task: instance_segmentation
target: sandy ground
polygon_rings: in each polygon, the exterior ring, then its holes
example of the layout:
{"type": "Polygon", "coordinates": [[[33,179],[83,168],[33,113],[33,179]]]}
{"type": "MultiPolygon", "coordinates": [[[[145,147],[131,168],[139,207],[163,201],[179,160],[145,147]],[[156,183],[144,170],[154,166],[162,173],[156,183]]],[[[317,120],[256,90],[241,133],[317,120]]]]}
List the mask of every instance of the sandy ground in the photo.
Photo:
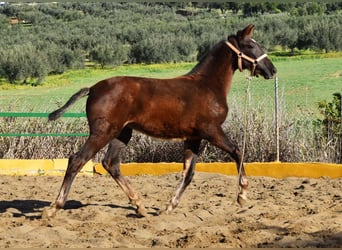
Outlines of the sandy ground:
{"type": "Polygon", "coordinates": [[[171,214],[160,213],[165,207],[172,195],[179,181],[179,173],[156,176],[132,176],[128,177],[141,194],[148,211],[148,217],[137,218],[133,207],[128,204],[128,199],[109,176],[77,176],[70,193],[65,209],[58,212],[56,217],[49,221],[40,219],[42,209],[55,199],[63,177],[43,176],[0,176],[0,247],[185,247],[342,247],[342,179],[322,178],[318,179],[296,178],[277,179],[262,177],[250,177],[249,203],[242,209],[235,202],[237,190],[237,177],[197,172],[192,183],[185,193],[178,208],[171,214]]]}

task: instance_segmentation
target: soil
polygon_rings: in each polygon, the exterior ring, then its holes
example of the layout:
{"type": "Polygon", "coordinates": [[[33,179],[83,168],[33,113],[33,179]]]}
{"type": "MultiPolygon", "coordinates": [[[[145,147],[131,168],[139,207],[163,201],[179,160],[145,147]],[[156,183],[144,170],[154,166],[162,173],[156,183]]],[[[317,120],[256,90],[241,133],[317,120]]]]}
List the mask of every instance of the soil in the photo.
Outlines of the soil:
{"type": "Polygon", "coordinates": [[[139,247],[213,247],[217,248],[236,247],[342,247],[342,178],[332,179],[324,177],[318,179],[300,178],[292,178],[278,179],[266,177],[249,177],[250,186],[248,196],[249,202],[242,208],[236,203],[237,187],[237,177],[211,173],[202,173],[196,172],[193,181],[185,192],[179,205],[171,214],[163,213],[179,182],[180,172],[157,176],[144,175],[127,177],[139,192],[148,211],[148,216],[141,218],[136,216],[134,207],[128,204],[128,199],[110,176],[77,176],[73,184],[65,208],[57,213],[56,217],[50,220],[41,219],[41,213],[44,207],[48,206],[56,197],[62,181],[62,177],[52,176],[0,176],[0,248],[37,247],[128,247],[132,248],[139,247]]]}

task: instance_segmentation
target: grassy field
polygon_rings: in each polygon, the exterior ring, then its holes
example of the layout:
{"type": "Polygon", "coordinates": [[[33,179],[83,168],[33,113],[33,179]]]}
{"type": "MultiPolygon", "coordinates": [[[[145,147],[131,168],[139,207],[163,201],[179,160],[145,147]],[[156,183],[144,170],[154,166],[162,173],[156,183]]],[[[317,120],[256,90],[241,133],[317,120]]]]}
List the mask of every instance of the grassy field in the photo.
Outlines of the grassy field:
{"type": "MultiPolygon", "coordinates": [[[[180,64],[146,65],[129,65],[106,69],[85,68],[85,69],[69,71],[60,75],[51,75],[46,78],[43,85],[34,87],[30,86],[18,85],[14,86],[0,81],[0,112],[51,112],[62,104],[75,92],[82,87],[90,86],[100,80],[113,76],[124,75],[167,78],[184,74],[191,70],[195,63],[182,63],[180,64]]],[[[311,114],[318,115],[317,102],[325,99],[330,100],[334,92],[342,92],[342,56],[326,58],[322,57],[318,58],[272,58],[278,70],[279,83],[280,105],[283,110],[293,114],[300,112],[311,114]]],[[[267,81],[261,78],[254,78],[250,87],[250,99],[251,105],[261,105],[272,109],[274,100],[274,80],[267,81]]],[[[249,72],[242,74],[237,71],[234,76],[232,89],[228,97],[228,103],[234,102],[238,105],[243,105],[246,86],[246,81],[243,76],[249,72]]],[[[71,108],[69,112],[84,112],[84,99],[71,108]]]]}

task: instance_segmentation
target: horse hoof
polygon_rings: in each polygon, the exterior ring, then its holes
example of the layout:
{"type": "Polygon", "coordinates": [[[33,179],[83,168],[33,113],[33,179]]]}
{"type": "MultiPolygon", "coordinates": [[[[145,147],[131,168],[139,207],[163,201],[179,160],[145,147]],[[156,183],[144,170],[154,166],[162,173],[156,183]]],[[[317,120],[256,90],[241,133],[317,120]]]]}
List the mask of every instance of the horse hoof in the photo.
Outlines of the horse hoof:
{"type": "Polygon", "coordinates": [[[47,219],[48,220],[54,217],[55,217],[56,213],[56,208],[52,207],[45,207],[42,212],[41,218],[43,219],[47,219]]]}
{"type": "Polygon", "coordinates": [[[164,209],[164,213],[168,215],[172,213],[172,212],[175,208],[176,207],[172,204],[168,204],[170,205],[167,205],[165,211],[164,209]]]}
{"type": "Polygon", "coordinates": [[[247,202],[247,198],[245,194],[239,194],[237,198],[237,201],[240,206],[243,207],[245,206],[247,202]]]}
{"type": "Polygon", "coordinates": [[[146,217],[147,216],[147,212],[145,208],[144,207],[141,207],[137,208],[137,212],[136,210],[137,214],[141,217],[146,217]]]}

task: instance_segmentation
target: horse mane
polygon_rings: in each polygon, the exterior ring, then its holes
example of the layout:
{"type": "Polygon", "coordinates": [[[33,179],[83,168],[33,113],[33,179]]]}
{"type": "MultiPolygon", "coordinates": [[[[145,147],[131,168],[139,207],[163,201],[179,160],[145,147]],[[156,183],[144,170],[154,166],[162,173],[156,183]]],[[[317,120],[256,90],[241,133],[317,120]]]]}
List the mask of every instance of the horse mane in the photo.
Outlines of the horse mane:
{"type": "Polygon", "coordinates": [[[210,66],[212,66],[212,61],[214,61],[218,55],[217,54],[218,51],[221,50],[222,46],[225,45],[225,40],[222,40],[215,44],[205,53],[201,57],[199,61],[191,71],[184,75],[198,74],[202,74],[205,72],[207,72],[207,68],[210,66]]]}

